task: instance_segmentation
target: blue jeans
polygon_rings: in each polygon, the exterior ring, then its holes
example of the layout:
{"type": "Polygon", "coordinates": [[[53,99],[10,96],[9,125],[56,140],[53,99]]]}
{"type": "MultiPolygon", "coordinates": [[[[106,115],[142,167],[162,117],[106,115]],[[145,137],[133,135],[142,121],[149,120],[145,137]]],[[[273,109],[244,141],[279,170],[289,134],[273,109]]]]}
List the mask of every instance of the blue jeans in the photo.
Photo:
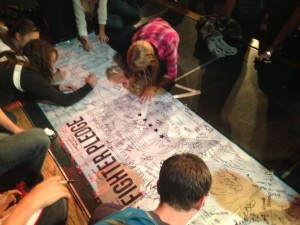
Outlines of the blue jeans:
{"type": "Polygon", "coordinates": [[[140,9],[138,4],[137,4],[136,0],[126,0],[128,1],[120,0],[108,0],[107,9],[108,7],[108,17],[106,27],[109,29],[117,31],[120,30],[124,27],[124,24],[133,23],[139,20],[140,18],[140,9]]]}
{"type": "Polygon", "coordinates": [[[50,140],[43,130],[39,128],[34,128],[18,133],[18,134],[0,133],[0,189],[12,188],[16,187],[14,186],[21,181],[25,181],[25,182],[29,188],[33,187],[37,183],[40,178],[41,174],[41,168],[43,164],[45,157],[47,151],[50,145],[50,140]]]}

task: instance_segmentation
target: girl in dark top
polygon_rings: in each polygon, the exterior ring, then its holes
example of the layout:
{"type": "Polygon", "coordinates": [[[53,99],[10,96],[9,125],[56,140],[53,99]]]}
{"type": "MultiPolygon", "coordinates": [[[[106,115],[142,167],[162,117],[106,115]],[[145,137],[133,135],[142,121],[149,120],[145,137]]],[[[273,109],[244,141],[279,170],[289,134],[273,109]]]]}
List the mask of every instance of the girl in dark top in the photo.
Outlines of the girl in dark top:
{"type": "MultiPolygon", "coordinates": [[[[23,61],[19,59],[14,59],[10,57],[5,61],[0,64],[0,107],[3,108],[13,101],[29,96],[47,100],[55,104],[67,107],[77,102],[86,96],[97,84],[97,79],[94,74],[90,74],[85,80],[85,85],[77,89],[73,85],[63,84],[55,86],[51,85],[53,70],[52,65],[56,58],[56,51],[51,44],[43,40],[31,40],[23,47],[23,55],[28,59],[23,61]],[[63,93],[63,91],[69,91],[74,91],[70,93],[63,93]]],[[[0,125],[15,134],[21,130],[7,118],[0,108],[0,125]]]]}

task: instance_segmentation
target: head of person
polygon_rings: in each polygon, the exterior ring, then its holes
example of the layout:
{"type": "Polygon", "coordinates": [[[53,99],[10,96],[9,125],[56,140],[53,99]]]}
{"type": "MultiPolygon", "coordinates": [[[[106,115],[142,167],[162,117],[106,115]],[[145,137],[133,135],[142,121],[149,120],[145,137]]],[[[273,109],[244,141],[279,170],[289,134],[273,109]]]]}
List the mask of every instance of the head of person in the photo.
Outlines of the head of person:
{"type": "Polygon", "coordinates": [[[47,41],[39,39],[34,39],[36,40],[31,40],[24,46],[23,51],[23,55],[27,57],[28,60],[31,67],[36,71],[42,75],[47,81],[51,82],[53,79],[53,64],[56,60],[58,55],[57,54],[57,50],[47,41]]]}
{"type": "MultiPolygon", "coordinates": [[[[128,66],[134,73],[143,72],[145,73],[146,69],[149,67],[157,72],[159,65],[158,60],[155,54],[155,52],[150,42],[149,42],[145,40],[140,40],[133,43],[132,43],[127,52],[127,64],[128,66]]],[[[154,79],[154,77],[151,78],[154,79]]]]}
{"type": "Polygon", "coordinates": [[[157,187],[160,198],[160,203],[167,203],[171,207],[178,211],[189,211],[194,209],[199,210],[202,206],[204,202],[205,198],[208,194],[211,186],[212,180],[211,174],[207,166],[203,160],[197,156],[193,154],[187,153],[182,154],[174,155],[164,161],[160,171],[157,187]]]}
{"type": "Polygon", "coordinates": [[[17,51],[21,50],[29,41],[35,39],[39,39],[40,37],[39,29],[37,27],[34,23],[34,22],[29,19],[25,18],[21,18],[11,24],[11,27],[9,27],[8,36],[12,39],[14,44],[17,51]]]}

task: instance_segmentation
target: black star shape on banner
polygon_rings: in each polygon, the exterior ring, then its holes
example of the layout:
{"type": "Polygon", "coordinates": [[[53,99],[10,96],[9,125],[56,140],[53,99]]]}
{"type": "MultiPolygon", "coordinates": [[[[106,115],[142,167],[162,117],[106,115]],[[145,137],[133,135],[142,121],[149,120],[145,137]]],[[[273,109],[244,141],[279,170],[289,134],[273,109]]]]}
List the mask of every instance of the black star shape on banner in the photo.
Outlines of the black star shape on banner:
{"type": "Polygon", "coordinates": [[[140,113],[137,115],[140,117],[143,115],[140,113]]]}
{"type": "Polygon", "coordinates": [[[144,120],[143,118],[143,121],[147,121],[146,117],[144,120]]]}
{"type": "Polygon", "coordinates": [[[161,133],[160,138],[164,138],[164,135],[162,134],[161,133]]]}
{"type": "Polygon", "coordinates": [[[154,126],[152,124],[148,124],[149,128],[150,127],[154,126]]]}
{"type": "Polygon", "coordinates": [[[158,132],[158,129],[156,128],[153,130],[156,132],[158,132]]]}

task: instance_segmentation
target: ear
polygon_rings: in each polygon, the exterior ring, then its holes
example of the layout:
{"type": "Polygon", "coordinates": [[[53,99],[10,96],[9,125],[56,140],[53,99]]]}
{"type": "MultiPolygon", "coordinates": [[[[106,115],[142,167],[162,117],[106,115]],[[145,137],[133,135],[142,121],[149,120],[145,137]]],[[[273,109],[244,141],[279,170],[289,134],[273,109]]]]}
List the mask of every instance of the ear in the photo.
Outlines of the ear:
{"type": "Polygon", "coordinates": [[[15,37],[18,41],[21,40],[22,36],[21,33],[17,32],[16,31],[15,37]]]}
{"type": "Polygon", "coordinates": [[[206,199],[206,196],[204,196],[200,198],[196,203],[195,207],[198,212],[202,207],[203,206],[206,199]]]}

